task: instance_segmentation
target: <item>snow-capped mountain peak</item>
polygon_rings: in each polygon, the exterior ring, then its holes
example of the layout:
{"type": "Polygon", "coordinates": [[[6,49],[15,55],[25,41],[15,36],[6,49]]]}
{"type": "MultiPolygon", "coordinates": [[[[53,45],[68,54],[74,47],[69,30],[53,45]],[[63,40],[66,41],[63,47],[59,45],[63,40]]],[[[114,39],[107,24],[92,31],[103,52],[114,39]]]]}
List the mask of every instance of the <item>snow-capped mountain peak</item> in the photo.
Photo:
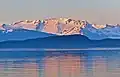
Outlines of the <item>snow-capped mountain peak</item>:
{"type": "Polygon", "coordinates": [[[23,20],[15,22],[11,24],[4,24],[0,25],[0,30],[3,30],[7,32],[21,29],[30,30],[40,32],[49,33],[47,34],[63,35],[70,35],[77,34],[84,35],[91,38],[101,38],[106,37],[104,38],[111,36],[109,37],[115,36],[119,37],[118,33],[114,32],[116,31],[119,32],[120,25],[119,24],[115,25],[107,24],[103,25],[93,24],[85,20],[77,20],[70,18],[48,18],[50,19],[38,20],[23,20]],[[112,33],[109,33],[110,32],[112,33]]]}

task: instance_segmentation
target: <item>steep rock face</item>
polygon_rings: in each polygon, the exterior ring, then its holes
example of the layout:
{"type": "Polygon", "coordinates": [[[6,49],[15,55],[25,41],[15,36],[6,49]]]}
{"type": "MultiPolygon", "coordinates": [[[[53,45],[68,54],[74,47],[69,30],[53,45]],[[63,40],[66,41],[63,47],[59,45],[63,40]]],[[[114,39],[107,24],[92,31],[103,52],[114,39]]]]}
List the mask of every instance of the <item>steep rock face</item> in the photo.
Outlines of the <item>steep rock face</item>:
{"type": "Polygon", "coordinates": [[[52,19],[49,19],[45,20],[45,22],[44,31],[50,33],[56,33],[58,31],[57,27],[58,23],[58,19],[54,19],[56,18],[52,19]]]}
{"type": "Polygon", "coordinates": [[[3,29],[2,24],[0,24],[0,30],[4,30],[4,27],[3,29]]]}
{"type": "Polygon", "coordinates": [[[27,21],[21,21],[13,23],[12,25],[16,27],[21,26],[22,26],[22,28],[30,30],[35,30],[36,29],[36,25],[41,21],[39,20],[33,20],[35,21],[29,20],[25,20],[27,21]]]}
{"type": "Polygon", "coordinates": [[[44,31],[50,33],[60,34],[65,35],[76,34],[80,34],[80,28],[84,27],[86,25],[84,21],[69,19],[71,18],[59,18],[57,19],[53,18],[55,19],[50,19],[46,20],[47,24],[45,26],[44,31]]]}

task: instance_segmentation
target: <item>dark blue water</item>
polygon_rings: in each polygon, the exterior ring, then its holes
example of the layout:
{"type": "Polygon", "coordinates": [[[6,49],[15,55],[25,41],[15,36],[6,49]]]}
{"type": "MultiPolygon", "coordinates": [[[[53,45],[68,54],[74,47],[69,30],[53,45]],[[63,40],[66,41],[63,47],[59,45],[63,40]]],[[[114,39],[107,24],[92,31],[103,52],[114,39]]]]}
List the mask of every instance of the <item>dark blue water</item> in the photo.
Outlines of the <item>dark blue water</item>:
{"type": "Polygon", "coordinates": [[[120,50],[74,50],[64,51],[60,50],[62,51],[0,51],[0,77],[120,77],[120,50]]]}

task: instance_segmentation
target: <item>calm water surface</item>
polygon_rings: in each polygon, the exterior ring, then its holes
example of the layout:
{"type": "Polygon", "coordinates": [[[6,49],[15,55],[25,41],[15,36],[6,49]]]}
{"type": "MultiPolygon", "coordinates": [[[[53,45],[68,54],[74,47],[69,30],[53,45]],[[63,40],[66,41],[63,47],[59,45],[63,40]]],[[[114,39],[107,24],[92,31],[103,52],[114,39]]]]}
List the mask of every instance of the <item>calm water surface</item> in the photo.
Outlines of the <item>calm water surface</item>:
{"type": "Polygon", "coordinates": [[[65,50],[67,51],[0,51],[0,77],[120,77],[120,50],[73,50],[69,51],[65,50]]]}

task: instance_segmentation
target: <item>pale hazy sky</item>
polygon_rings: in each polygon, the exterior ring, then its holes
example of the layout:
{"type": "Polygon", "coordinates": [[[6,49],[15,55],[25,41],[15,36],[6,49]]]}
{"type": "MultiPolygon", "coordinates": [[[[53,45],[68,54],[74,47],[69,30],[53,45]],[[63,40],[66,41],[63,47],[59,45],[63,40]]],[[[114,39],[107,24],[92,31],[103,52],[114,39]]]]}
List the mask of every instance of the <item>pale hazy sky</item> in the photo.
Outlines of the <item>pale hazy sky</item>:
{"type": "Polygon", "coordinates": [[[120,0],[0,0],[0,22],[9,22],[18,20],[33,19],[42,19],[48,17],[69,17],[81,19],[89,20],[89,21],[103,24],[106,23],[120,23],[120,17],[119,19],[120,13],[120,0]]]}

